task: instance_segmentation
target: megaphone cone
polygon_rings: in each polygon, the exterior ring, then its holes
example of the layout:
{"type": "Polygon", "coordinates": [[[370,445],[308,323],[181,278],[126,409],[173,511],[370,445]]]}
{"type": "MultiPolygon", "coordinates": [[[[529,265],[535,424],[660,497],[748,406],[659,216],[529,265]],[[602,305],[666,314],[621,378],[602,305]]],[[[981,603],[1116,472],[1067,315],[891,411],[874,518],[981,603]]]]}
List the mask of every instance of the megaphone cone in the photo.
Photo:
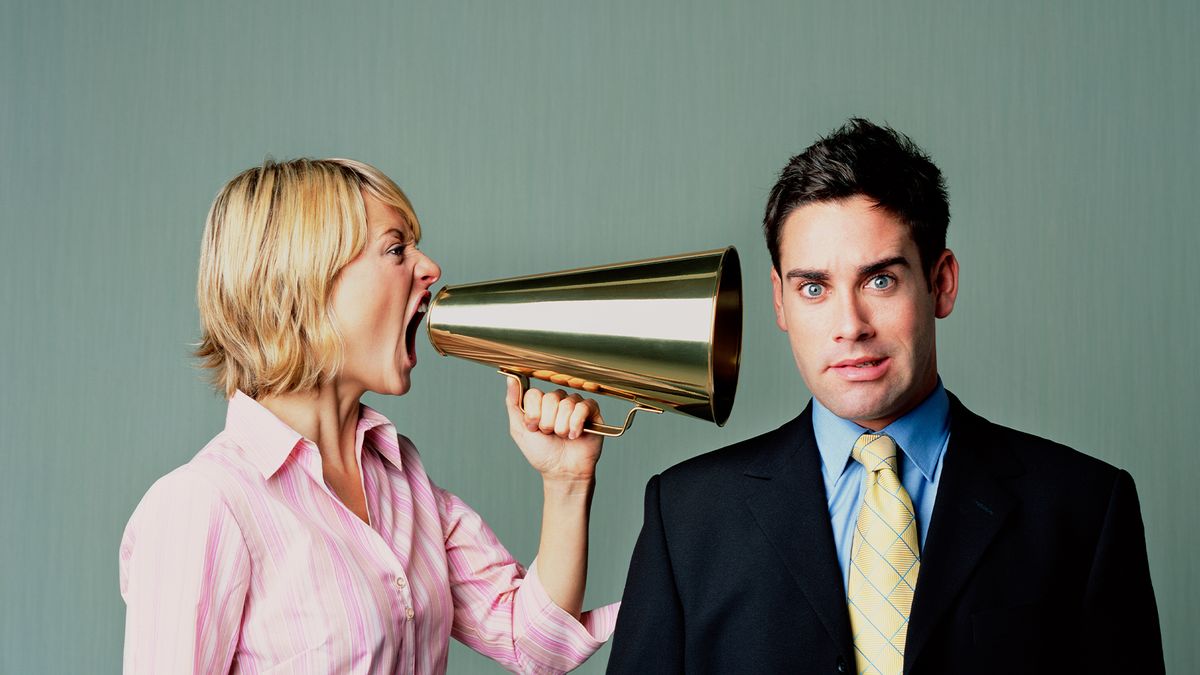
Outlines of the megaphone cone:
{"type": "Polygon", "coordinates": [[[529,377],[634,402],[623,426],[591,425],[585,431],[613,436],[624,433],[638,410],[657,412],[667,410],[723,425],[732,409],[739,368],[742,320],[740,262],[735,248],[724,249],[446,287],[437,292],[427,314],[429,340],[438,352],[490,365],[527,386],[529,377]]]}

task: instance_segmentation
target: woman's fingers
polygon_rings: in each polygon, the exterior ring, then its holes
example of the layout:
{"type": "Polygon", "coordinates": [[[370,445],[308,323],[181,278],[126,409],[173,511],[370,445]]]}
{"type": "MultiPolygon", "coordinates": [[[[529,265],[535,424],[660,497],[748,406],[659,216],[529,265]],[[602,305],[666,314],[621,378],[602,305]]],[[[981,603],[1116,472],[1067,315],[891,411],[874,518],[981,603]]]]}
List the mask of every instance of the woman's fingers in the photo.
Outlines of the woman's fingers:
{"type": "MultiPolygon", "coordinates": [[[[575,439],[582,435],[584,427],[588,419],[594,417],[598,422],[600,418],[598,403],[591,399],[585,399],[577,393],[568,394],[560,389],[548,392],[543,392],[535,388],[530,388],[525,393],[523,401],[524,414],[521,419],[523,426],[529,431],[538,431],[567,439],[575,439]]],[[[510,388],[509,396],[514,396],[510,388]]]]}
{"type": "Polygon", "coordinates": [[[599,419],[599,413],[598,404],[594,401],[590,399],[586,399],[573,407],[568,423],[568,438],[575,439],[582,435],[585,423],[594,412],[596,418],[599,419]]]}
{"type": "Polygon", "coordinates": [[[521,396],[520,386],[515,378],[506,377],[505,405],[507,414],[509,418],[510,426],[515,429],[519,424],[523,424],[523,414],[519,407],[522,400],[521,396]]]}
{"type": "Polygon", "coordinates": [[[539,427],[540,431],[547,434],[551,434],[555,433],[555,426],[558,413],[559,403],[567,396],[563,390],[559,389],[544,394],[541,399],[540,418],[539,427]]]}
{"type": "Polygon", "coordinates": [[[526,391],[524,401],[524,425],[528,431],[537,431],[541,416],[541,404],[543,393],[539,390],[535,388],[531,388],[526,391]]]}
{"type": "Polygon", "coordinates": [[[555,423],[554,432],[557,436],[565,438],[574,438],[577,436],[571,434],[571,423],[575,410],[579,408],[587,408],[581,404],[583,400],[578,394],[571,394],[559,402],[555,423]]]}

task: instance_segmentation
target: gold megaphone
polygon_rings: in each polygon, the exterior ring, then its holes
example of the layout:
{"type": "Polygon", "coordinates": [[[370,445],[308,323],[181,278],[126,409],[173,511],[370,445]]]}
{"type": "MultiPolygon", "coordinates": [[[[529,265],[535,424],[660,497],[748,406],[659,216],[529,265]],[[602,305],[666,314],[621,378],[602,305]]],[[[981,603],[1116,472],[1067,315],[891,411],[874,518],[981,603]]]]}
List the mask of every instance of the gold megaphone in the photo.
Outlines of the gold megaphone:
{"type": "Polygon", "coordinates": [[[658,413],[668,410],[723,425],[732,409],[739,368],[742,319],[740,262],[735,247],[717,250],[446,287],[440,290],[428,309],[428,339],[439,353],[491,365],[520,383],[523,396],[531,377],[589,392],[621,398],[634,403],[622,426],[589,423],[586,432],[617,437],[628,429],[637,410],[658,413]]]}

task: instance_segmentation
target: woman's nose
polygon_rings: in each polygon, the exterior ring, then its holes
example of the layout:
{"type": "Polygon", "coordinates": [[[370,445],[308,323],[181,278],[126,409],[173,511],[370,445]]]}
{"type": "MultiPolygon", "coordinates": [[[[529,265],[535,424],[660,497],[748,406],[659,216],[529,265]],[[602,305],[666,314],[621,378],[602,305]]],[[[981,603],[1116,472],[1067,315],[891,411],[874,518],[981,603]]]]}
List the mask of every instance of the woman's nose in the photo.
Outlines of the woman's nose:
{"type": "Polygon", "coordinates": [[[422,252],[421,257],[415,270],[418,279],[426,286],[431,286],[439,280],[441,275],[441,270],[439,265],[431,258],[422,252]]]}

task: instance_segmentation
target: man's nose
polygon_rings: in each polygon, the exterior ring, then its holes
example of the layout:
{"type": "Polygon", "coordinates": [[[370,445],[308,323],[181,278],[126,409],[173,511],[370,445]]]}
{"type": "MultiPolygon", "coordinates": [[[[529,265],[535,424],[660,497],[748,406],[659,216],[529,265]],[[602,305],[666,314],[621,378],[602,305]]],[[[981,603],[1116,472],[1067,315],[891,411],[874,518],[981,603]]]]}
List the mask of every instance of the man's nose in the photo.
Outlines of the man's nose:
{"type": "Polygon", "coordinates": [[[842,296],[837,304],[837,315],[834,330],[834,340],[838,342],[849,341],[857,341],[871,337],[873,332],[866,309],[857,294],[849,293],[842,296]]]}

